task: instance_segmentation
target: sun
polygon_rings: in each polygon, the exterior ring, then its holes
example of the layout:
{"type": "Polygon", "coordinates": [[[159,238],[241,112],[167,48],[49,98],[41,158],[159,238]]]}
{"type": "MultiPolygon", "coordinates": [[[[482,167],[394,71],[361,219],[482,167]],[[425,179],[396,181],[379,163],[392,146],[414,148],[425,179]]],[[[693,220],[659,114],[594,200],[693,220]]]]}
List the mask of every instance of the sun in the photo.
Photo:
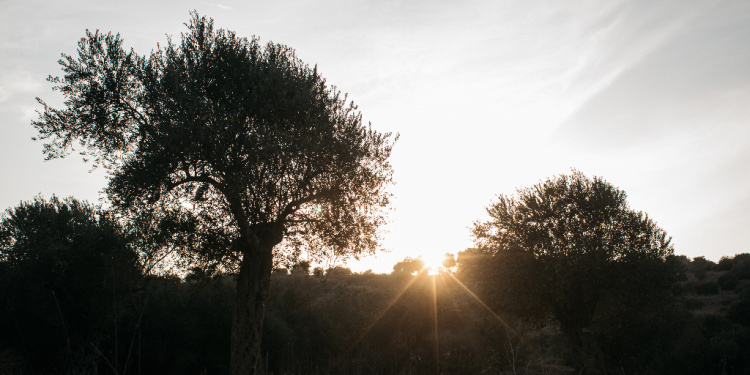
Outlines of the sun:
{"type": "Polygon", "coordinates": [[[447,256],[438,252],[434,253],[424,253],[418,257],[423,263],[423,270],[427,271],[429,275],[437,275],[445,270],[443,264],[447,256]]]}

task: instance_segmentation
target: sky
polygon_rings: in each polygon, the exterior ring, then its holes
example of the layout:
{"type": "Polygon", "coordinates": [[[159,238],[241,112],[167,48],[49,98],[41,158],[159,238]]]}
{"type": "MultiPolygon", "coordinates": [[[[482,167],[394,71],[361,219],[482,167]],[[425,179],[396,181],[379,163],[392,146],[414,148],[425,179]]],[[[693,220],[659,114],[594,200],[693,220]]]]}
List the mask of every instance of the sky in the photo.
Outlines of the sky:
{"type": "Polygon", "coordinates": [[[485,209],[499,196],[576,169],[589,176],[600,176],[626,192],[631,208],[645,212],[672,237],[676,254],[713,259],[750,251],[750,82],[750,1],[471,1],[328,0],[230,1],[68,1],[2,0],[0,9],[0,211],[37,196],[69,196],[102,203],[106,177],[76,156],[45,162],[41,143],[33,141],[38,96],[58,107],[63,101],[44,79],[61,74],[57,62],[61,53],[73,54],[86,29],[119,32],[127,45],[143,55],[184,31],[191,9],[214,19],[216,26],[292,47],[304,62],[316,66],[328,83],[347,93],[376,130],[401,134],[392,154],[395,181],[393,206],[383,243],[384,252],[346,264],[357,271],[389,272],[394,264],[408,256],[432,258],[472,247],[470,229],[475,221],[488,219],[485,209]]]}

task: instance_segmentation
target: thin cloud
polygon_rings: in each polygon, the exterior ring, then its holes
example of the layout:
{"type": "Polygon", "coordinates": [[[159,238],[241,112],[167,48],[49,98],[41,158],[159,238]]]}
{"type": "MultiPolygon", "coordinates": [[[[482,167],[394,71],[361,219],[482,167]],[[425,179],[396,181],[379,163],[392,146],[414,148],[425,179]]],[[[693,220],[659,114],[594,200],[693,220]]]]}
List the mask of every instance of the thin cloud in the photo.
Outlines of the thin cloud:
{"type": "Polygon", "coordinates": [[[201,1],[202,4],[204,4],[217,7],[223,10],[233,10],[233,7],[217,3],[209,2],[205,1],[201,1]]]}
{"type": "Polygon", "coordinates": [[[665,19],[656,10],[649,15],[642,9],[632,9],[628,12],[621,13],[607,23],[597,25],[598,29],[588,31],[590,43],[579,57],[580,63],[567,73],[565,81],[570,83],[564,97],[569,98],[565,115],[561,119],[559,125],[564,124],[585,108],[587,104],[613,84],[626,72],[641,64],[651,55],[679,35],[682,30],[701,14],[702,10],[697,8],[680,15],[673,15],[671,22],[654,25],[648,25],[655,19],[665,19]],[[642,30],[634,34],[633,30],[642,30]]]}

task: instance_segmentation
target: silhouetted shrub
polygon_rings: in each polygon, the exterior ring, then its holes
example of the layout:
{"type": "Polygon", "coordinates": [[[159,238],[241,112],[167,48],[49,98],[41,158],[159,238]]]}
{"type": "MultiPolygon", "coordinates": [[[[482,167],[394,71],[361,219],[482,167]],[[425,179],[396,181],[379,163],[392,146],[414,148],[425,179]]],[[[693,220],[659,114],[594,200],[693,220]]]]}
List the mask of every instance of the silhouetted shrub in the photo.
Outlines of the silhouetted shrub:
{"type": "Polygon", "coordinates": [[[738,261],[736,256],[735,261],[733,268],[731,272],[739,279],[746,280],[750,280],[750,258],[746,259],[743,257],[738,261]]]}
{"type": "Polygon", "coordinates": [[[718,263],[716,269],[720,271],[728,271],[732,268],[734,263],[734,259],[724,256],[726,257],[721,257],[721,258],[718,263]]]}
{"type": "Polygon", "coordinates": [[[693,289],[696,294],[703,295],[713,295],[718,293],[718,284],[714,282],[708,282],[694,283],[694,289],[693,289]]]}
{"type": "Polygon", "coordinates": [[[738,278],[734,274],[730,273],[725,273],[719,277],[717,281],[719,286],[723,290],[733,290],[737,286],[738,282],[738,278]]]}
{"type": "Polygon", "coordinates": [[[713,270],[713,269],[716,264],[709,260],[705,259],[702,255],[701,257],[695,257],[689,266],[690,270],[697,274],[697,273],[709,271],[713,270]]]}

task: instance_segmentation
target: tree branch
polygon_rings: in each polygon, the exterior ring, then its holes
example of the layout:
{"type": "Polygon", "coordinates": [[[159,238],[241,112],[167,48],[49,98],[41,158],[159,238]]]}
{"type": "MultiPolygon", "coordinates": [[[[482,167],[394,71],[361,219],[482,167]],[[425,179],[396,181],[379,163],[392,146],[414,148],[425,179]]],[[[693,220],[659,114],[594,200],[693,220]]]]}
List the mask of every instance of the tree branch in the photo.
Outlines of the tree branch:
{"type": "Polygon", "coordinates": [[[287,204],[280,214],[279,217],[279,221],[286,222],[286,217],[292,214],[302,205],[313,201],[335,195],[338,189],[334,188],[329,188],[331,189],[326,189],[314,194],[295,200],[294,200],[287,204]]]}

